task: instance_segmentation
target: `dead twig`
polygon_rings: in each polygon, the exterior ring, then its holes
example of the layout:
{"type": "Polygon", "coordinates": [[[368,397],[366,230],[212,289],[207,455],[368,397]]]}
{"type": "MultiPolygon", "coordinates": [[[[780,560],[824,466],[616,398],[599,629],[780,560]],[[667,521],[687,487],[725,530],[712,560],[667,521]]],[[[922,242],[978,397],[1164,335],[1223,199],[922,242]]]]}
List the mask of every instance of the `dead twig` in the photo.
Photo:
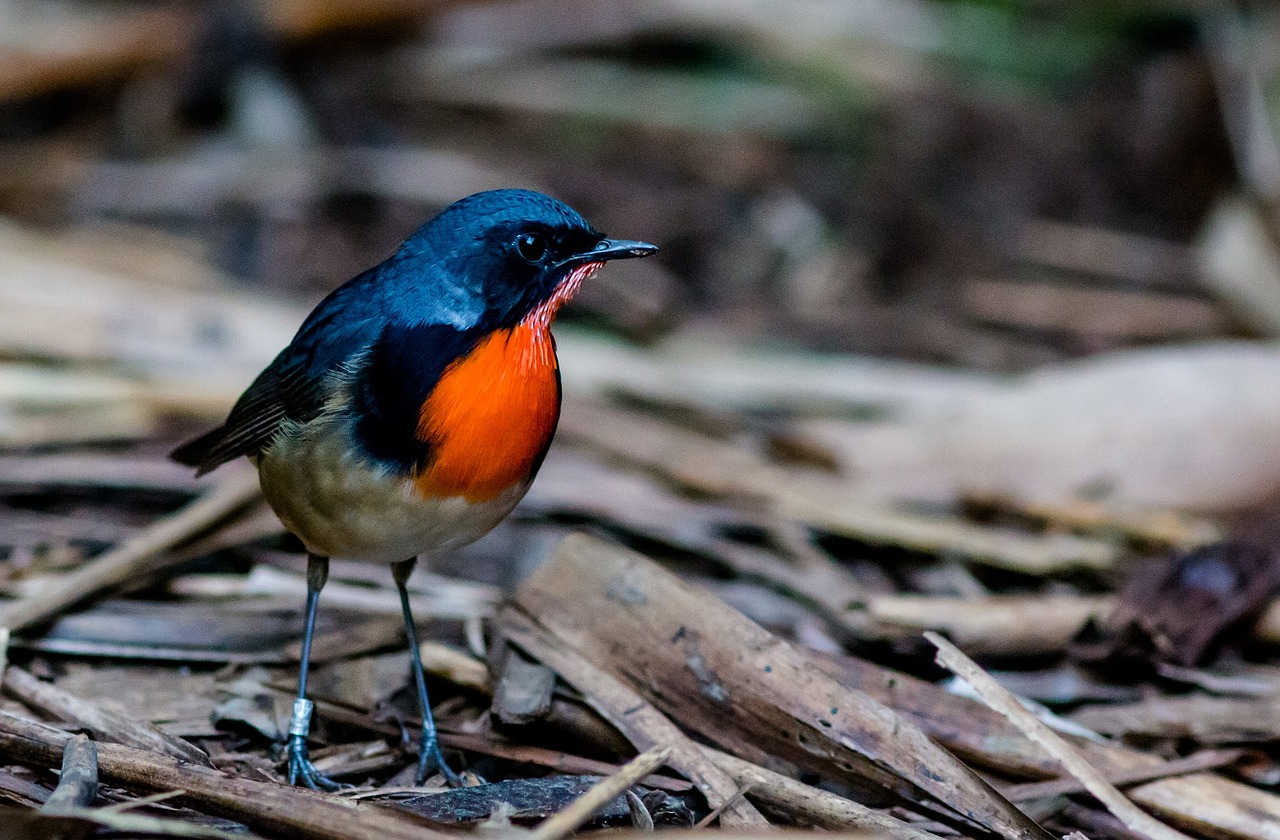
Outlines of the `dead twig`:
{"type": "Polygon", "coordinates": [[[60,778],[57,786],[40,810],[50,814],[61,814],[89,806],[97,796],[98,786],[98,766],[96,745],[84,735],[75,735],[68,740],[63,755],[60,778]]]}
{"type": "Polygon", "coordinates": [[[750,783],[740,785],[738,789],[731,798],[722,805],[711,811],[695,824],[694,829],[704,829],[711,825],[720,815],[726,808],[735,803],[746,795],[751,790],[752,786],[750,783]]]}
{"type": "Polygon", "coordinates": [[[1156,820],[1138,808],[1064,740],[1040,721],[995,680],[947,640],[934,632],[926,632],[925,637],[938,648],[937,661],[970,684],[987,705],[1003,714],[1030,739],[1048,752],[1096,798],[1129,828],[1155,840],[1191,840],[1186,835],[1156,820]]]}
{"type": "Polygon", "coordinates": [[[653,749],[641,754],[623,766],[619,772],[604,779],[589,789],[568,807],[541,823],[530,835],[530,840],[561,840],[587,821],[596,810],[628,790],[642,778],[661,767],[671,755],[673,747],[666,746],[653,749]]]}

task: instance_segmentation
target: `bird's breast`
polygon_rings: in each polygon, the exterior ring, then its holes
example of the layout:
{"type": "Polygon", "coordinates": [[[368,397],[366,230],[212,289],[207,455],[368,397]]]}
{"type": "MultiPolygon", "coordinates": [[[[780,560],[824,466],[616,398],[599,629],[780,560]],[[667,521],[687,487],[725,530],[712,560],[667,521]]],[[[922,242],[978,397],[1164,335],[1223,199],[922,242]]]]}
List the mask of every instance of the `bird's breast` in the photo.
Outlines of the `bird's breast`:
{"type": "Polygon", "coordinates": [[[319,555],[374,562],[394,562],[430,552],[452,549],[471,542],[488,532],[511,511],[528,487],[517,484],[487,500],[471,502],[459,496],[424,497],[412,479],[369,460],[352,443],[349,426],[340,414],[328,413],[306,424],[287,427],[257,460],[263,493],[286,527],[303,541],[308,550],[319,555]]]}
{"type": "Polygon", "coordinates": [[[539,467],[554,434],[560,411],[561,392],[554,342],[546,325],[523,323],[509,329],[498,330],[481,340],[470,352],[448,365],[422,404],[416,432],[417,438],[428,447],[429,456],[413,477],[414,487],[425,498],[460,497],[473,504],[502,497],[514,486],[528,485],[539,467]]]}

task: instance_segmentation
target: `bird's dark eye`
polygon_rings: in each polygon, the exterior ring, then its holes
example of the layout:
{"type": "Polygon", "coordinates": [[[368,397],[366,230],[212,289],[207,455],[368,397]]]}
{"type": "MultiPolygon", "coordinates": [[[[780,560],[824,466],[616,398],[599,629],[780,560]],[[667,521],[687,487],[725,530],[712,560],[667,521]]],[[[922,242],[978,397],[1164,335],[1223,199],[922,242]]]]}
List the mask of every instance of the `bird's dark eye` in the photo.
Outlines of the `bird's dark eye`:
{"type": "Polygon", "coordinates": [[[516,249],[521,258],[530,263],[537,263],[546,255],[548,248],[547,238],[541,234],[531,233],[522,233],[515,238],[516,249]]]}

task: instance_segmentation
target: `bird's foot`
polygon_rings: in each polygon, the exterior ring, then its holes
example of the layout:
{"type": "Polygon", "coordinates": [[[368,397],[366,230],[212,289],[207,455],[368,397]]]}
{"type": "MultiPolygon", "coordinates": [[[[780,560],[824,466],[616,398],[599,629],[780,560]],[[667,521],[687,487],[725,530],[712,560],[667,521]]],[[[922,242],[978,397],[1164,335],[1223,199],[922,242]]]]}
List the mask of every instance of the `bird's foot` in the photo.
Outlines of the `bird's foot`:
{"type": "Polygon", "coordinates": [[[309,759],[305,736],[291,735],[288,744],[288,780],[291,785],[304,785],[312,789],[331,792],[343,789],[346,786],[331,779],[320,772],[309,759]]]}
{"type": "Polygon", "coordinates": [[[309,733],[311,716],[315,705],[304,697],[294,701],[287,745],[288,773],[288,781],[290,785],[302,784],[314,790],[333,791],[346,787],[319,772],[309,758],[306,740],[309,733]]]}
{"type": "Polygon", "coordinates": [[[434,729],[428,730],[424,729],[419,742],[419,758],[415,781],[416,786],[422,786],[433,770],[438,770],[445,778],[450,787],[462,787],[462,779],[449,767],[442,754],[437,735],[434,729]]]}

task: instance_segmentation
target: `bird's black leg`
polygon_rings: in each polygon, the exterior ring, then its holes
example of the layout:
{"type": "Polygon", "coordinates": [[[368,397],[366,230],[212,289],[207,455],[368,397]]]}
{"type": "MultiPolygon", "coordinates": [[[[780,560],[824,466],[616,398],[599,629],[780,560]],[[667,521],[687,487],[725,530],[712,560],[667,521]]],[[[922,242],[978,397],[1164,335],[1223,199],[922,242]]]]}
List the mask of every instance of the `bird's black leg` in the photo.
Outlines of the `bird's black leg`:
{"type": "Polygon", "coordinates": [[[393,576],[399,591],[406,632],[408,639],[422,722],[422,730],[419,748],[419,760],[416,778],[416,785],[422,785],[433,767],[441,772],[451,786],[459,786],[460,779],[447,764],[442,755],[427,693],[416,630],[411,610],[406,584],[416,564],[416,557],[392,565],[393,576]]]}
{"type": "Polygon", "coordinates": [[[288,780],[291,785],[301,783],[313,789],[336,791],[341,785],[319,773],[308,758],[307,740],[314,703],[306,698],[306,693],[310,653],[320,592],[327,580],[329,568],[329,558],[312,554],[308,556],[306,614],[297,697],[294,703],[288,734],[287,750],[288,758],[288,780]]]}

